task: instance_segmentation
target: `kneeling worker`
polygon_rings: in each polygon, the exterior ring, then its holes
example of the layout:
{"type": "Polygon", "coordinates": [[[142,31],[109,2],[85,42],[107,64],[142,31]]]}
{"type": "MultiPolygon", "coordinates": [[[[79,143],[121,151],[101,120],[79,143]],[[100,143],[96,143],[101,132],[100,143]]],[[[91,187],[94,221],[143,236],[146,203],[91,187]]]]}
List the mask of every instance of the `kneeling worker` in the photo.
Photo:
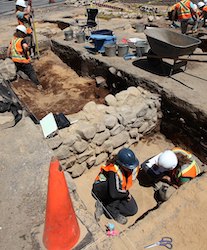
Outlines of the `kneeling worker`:
{"type": "Polygon", "coordinates": [[[132,196],[129,192],[130,187],[132,186],[133,182],[137,177],[139,169],[139,162],[132,150],[126,148],[122,148],[118,153],[114,159],[110,161],[107,165],[101,167],[101,171],[96,178],[92,190],[92,195],[96,200],[96,206],[95,217],[98,222],[102,214],[105,213],[105,215],[111,217],[116,221],[121,224],[126,224],[128,220],[127,220],[126,216],[132,216],[137,213],[138,209],[136,202],[132,196]]]}
{"type": "Polygon", "coordinates": [[[141,169],[145,172],[149,182],[154,186],[154,190],[158,195],[158,199],[161,201],[166,201],[178,187],[194,178],[201,173],[201,170],[192,154],[180,148],[176,147],[171,150],[167,150],[147,160],[141,164],[141,169]]]}
{"type": "Polygon", "coordinates": [[[28,45],[24,38],[27,34],[27,31],[25,26],[23,25],[18,25],[16,28],[16,32],[15,32],[13,37],[11,41],[7,52],[7,56],[12,58],[12,60],[15,64],[17,68],[17,71],[20,70],[26,74],[33,83],[37,86],[41,86],[39,82],[36,74],[33,67],[30,62],[31,60],[29,54],[29,50],[28,45]]]}

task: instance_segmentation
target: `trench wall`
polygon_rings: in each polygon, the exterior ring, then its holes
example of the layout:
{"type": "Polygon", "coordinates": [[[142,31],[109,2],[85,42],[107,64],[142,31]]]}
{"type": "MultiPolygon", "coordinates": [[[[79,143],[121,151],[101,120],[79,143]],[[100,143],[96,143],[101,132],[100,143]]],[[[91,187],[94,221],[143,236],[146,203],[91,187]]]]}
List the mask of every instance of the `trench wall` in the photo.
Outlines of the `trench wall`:
{"type": "Polygon", "coordinates": [[[106,105],[96,103],[92,101],[86,104],[80,112],[72,115],[68,115],[69,121],[76,122],[67,128],[60,130],[58,135],[47,140],[49,145],[60,160],[63,168],[70,173],[72,177],[79,177],[87,169],[105,163],[107,159],[112,157],[123,147],[128,147],[135,143],[138,143],[141,138],[153,131],[160,130],[160,122],[162,115],[160,108],[161,104],[159,95],[151,93],[139,87],[129,87],[129,88],[116,94],[115,96],[110,94],[105,97],[106,105]]]}
{"type": "Polygon", "coordinates": [[[51,46],[52,50],[67,64],[72,68],[80,75],[87,75],[92,77],[99,76],[103,76],[105,79],[112,94],[116,93],[122,90],[126,89],[130,86],[139,86],[153,93],[159,94],[161,97],[161,109],[163,113],[163,118],[161,122],[161,131],[166,137],[170,139],[176,144],[182,144],[194,151],[203,162],[207,163],[207,115],[200,110],[188,103],[174,96],[163,89],[157,83],[141,77],[137,78],[135,75],[129,74],[125,71],[121,71],[105,63],[100,61],[93,57],[88,56],[80,51],[74,50],[72,47],[63,45],[52,39],[51,46]]]}

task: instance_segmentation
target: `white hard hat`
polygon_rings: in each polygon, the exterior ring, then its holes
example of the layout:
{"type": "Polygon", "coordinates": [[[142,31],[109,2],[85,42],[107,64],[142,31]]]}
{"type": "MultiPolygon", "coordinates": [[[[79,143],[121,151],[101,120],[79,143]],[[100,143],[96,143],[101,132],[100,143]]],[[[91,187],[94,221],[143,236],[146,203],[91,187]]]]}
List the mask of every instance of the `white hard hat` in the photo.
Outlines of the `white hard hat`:
{"type": "Polygon", "coordinates": [[[18,30],[26,34],[27,34],[27,30],[25,26],[23,25],[18,25],[16,28],[16,30],[18,30]]]}
{"type": "Polygon", "coordinates": [[[203,8],[201,7],[205,6],[204,2],[198,2],[197,6],[198,4],[198,8],[203,8]]]}
{"type": "Polygon", "coordinates": [[[17,0],[16,3],[16,5],[26,8],[27,6],[24,0],[17,0]]]}
{"type": "MultiPolygon", "coordinates": [[[[195,3],[193,6],[193,10],[195,11],[199,8],[198,7],[195,3]]],[[[206,0],[206,1],[207,1],[207,0],[206,0]]]]}
{"type": "Polygon", "coordinates": [[[167,170],[172,170],[177,166],[178,162],[177,156],[176,156],[174,152],[170,150],[167,150],[160,154],[160,155],[158,159],[158,165],[161,167],[165,168],[167,170]]]}

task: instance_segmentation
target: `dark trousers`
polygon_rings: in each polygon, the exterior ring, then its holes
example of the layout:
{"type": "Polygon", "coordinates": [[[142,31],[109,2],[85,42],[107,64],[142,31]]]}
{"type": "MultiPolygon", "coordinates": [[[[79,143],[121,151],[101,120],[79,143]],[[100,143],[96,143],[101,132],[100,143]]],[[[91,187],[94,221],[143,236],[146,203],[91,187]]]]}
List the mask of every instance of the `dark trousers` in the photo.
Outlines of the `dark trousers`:
{"type": "Polygon", "coordinates": [[[17,71],[19,71],[19,70],[23,72],[28,76],[31,81],[37,85],[39,85],[40,84],[35,71],[32,65],[30,64],[32,63],[25,64],[27,63],[21,63],[15,62],[16,68],[17,66],[17,71]]]}
{"type": "Polygon", "coordinates": [[[129,202],[125,199],[121,200],[112,200],[107,204],[103,204],[105,207],[107,211],[107,212],[105,210],[105,214],[108,215],[107,213],[108,212],[114,218],[115,218],[120,214],[127,217],[128,216],[132,216],[137,213],[138,209],[136,202],[132,196],[129,202]]]}
{"type": "Polygon", "coordinates": [[[132,196],[129,202],[127,199],[112,199],[109,195],[107,182],[103,182],[101,183],[95,184],[93,185],[92,194],[93,197],[102,203],[105,209],[104,210],[106,216],[109,217],[109,213],[113,218],[115,218],[120,214],[124,216],[132,216],[137,213],[138,209],[136,202],[132,196]]]}

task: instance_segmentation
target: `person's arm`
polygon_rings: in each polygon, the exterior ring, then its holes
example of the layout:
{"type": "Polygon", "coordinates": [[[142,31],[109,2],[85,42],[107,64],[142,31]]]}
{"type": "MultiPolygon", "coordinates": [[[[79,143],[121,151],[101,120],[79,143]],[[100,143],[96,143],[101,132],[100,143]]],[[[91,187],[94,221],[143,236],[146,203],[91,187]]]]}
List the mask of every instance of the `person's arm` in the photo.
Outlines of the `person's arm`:
{"type": "Polygon", "coordinates": [[[29,59],[29,49],[28,45],[24,39],[23,39],[21,44],[26,58],[29,59]]]}
{"type": "Polygon", "coordinates": [[[129,192],[126,190],[121,190],[119,187],[119,182],[117,174],[113,173],[115,172],[110,171],[108,175],[109,192],[109,194],[111,198],[116,200],[117,199],[127,199],[129,195],[129,192]]]}
{"type": "Polygon", "coordinates": [[[8,48],[7,51],[7,57],[10,57],[11,55],[11,43],[10,43],[8,48]]]}
{"type": "Polygon", "coordinates": [[[175,6],[173,11],[172,12],[172,22],[173,24],[176,20],[177,7],[175,6]]]}

